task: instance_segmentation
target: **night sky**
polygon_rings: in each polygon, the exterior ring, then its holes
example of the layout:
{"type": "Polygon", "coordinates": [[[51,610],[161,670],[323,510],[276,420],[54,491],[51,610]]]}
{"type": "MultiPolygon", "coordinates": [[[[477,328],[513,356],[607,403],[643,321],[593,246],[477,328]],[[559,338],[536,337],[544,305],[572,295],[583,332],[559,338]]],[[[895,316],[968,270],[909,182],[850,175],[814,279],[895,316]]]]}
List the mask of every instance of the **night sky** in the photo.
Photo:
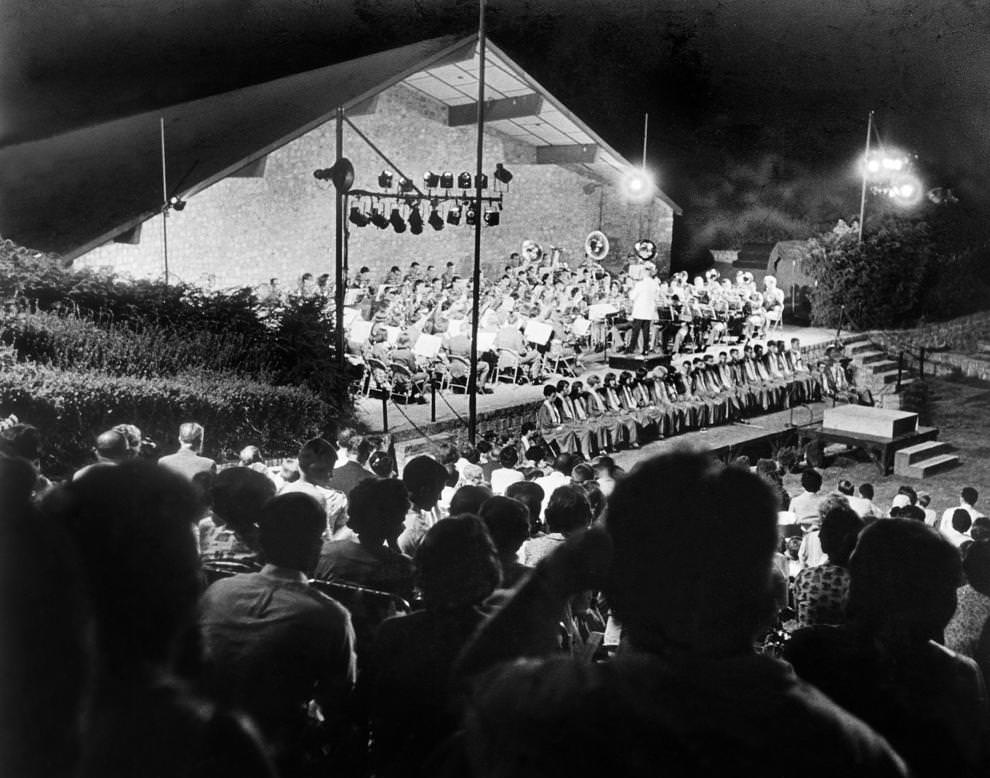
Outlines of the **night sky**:
{"type": "MultiPolygon", "coordinates": [[[[643,112],[650,112],[649,162],[663,188],[685,208],[676,247],[683,259],[728,241],[800,238],[859,209],[855,161],[865,142],[867,112],[874,108],[883,141],[917,155],[917,168],[929,187],[952,187],[960,203],[946,208],[962,236],[985,235],[990,213],[990,5],[984,0],[690,0],[490,0],[488,26],[494,40],[631,161],[641,158],[643,112]]],[[[227,90],[443,34],[467,34],[477,27],[477,2],[431,0],[0,0],[0,144],[12,143],[227,90]]]]}

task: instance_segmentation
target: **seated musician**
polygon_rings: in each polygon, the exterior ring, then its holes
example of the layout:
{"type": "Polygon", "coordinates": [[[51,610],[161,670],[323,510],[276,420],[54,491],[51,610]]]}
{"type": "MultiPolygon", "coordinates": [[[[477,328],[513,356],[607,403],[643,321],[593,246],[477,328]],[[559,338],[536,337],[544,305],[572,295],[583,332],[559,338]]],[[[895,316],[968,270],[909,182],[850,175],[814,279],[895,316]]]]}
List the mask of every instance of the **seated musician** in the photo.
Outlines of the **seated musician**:
{"type": "Polygon", "coordinates": [[[714,355],[706,354],[703,358],[703,366],[709,384],[712,389],[724,403],[725,421],[732,421],[742,416],[743,404],[736,388],[727,374],[728,370],[722,371],[716,363],[714,355]]]}
{"type": "Polygon", "coordinates": [[[811,370],[805,366],[799,338],[791,338],[790,343],[790,348],[785,350],[785,341],[778,341],[778,348],[794,375],[796,381],[802,386],[801,395],[805,402],[817,400],[821,398],[821,388],[820,377],[817,372],[811,370]]]}
{"type": "Polygon", "coordinates": [[[591,426],[579,416],[577,408],[571,397],[571,388],[567,380],[560,380],[556,386],[557,393],[556,402],[563,429],[573,433],[568,442],[569,446],[568,453],[576,452],[588,459],[590,459],[597,445],[591,426]]]}
{"type": "Polygon", "coordinates": [[[761,336],[766,324],[765,310],[763,306],[764,300],[763,295],[754,290],[747,296],[743,310],[745,317],[745,321],[743,329],[743,335],[745,339],[750,340],[761,336]]]}
{"type": "Polygon", "coordinates": [[[714,384],[702,358],[696,357],[692,361],[691,375],[693,384],[692,388],[696,397],[704,403],[709,421],[708,426],[723,424],[727,421],[729,413],[729,403],[726,395],[722,394],[718,387],[714,384]]]}
{"type": "Polygon", "coordinates": [[[590,424],[594,426],[600,450],[608,452],[613,451],[623,437],[622,425],[610,412],[607,404],[600,390],[601,379],[596,375],[590,375],[587,380],[587,389],[583,395],[584,404],[587,412],[590,424]]]}
{"type": "MultiPolygon", "coordinates": [[[[636,419],[627,413],[619,397],[616,386],[616,375],[610,371],[604,377],[601,387],[595,390],[603,402],[609,414],[618,423],[612,442],[616,445],[623,442],[633,448],[638,448],[639,431],[636,419]]],[[[589,386],[593,385],[589,377],[589,386]]]]}
{"type": "Polygon", "coordinates": [[[547,384],[543,390],[544,400],[537,412],[537,426],[545,442],[554,446],[560,451],[566,451],[573,450],[574,445],[573,438],[573,431],[564,428],[563,421],[557,402],[557,391],[555,385],[547,384]]]}
{"type": "MultiPolygon", "coordinates": [[[[440,353],[441,359],[447,366],[448,371],[451,377],[458,380],[468,378],[470,367],[471,343],[470,328],[463,328],[443,338],[443,347],[440,353]],[[465,365],[458,360],[448,360],[447,355],[460,357],[468,361],[468,365],[465,365]]],[[[479,353],[478,357],[476,377],[478,390],[483,393],[492,393],[492,390],[486,384],[491,368],[490,364],[482,358],[483,355],[479,353]]]]}
{"type": "Polygon", "coordinates": [[[704,401],[696,395],[692,373],[693,363],[688,359],[682,362],[679,370],[675,371],[672,377],[675,384],[679,403],[688,410],[689,426],[696,428],[707,428],[711,422],[707,407],[704,401]]]}
{"type": "Polygon", "coordinates": [[[506,323],[498,332],[495,339],[495,349],[506,348],[513,350],[518,355],[520,367],[523,375],[536,382],[542,374],[542,356],[525,341],[519,315],[513,310],[507,316],[506,323]]]}
{"type": "Polygon", "coordinates": [[[776,409],[788,407],[788,383],[781,377],[775,377],[772,373],[762,346],[758,344],[753,347],[753,356],[757,373],[760,378],[769,389],[771,394],[772,407],[776,409]]]}
{"type": "Polygon", "coordinates": [[[657,387],[652,375],[644,368],[640,368],[633,379],[629,381],[628,389],[640,412],[643,426],[656,425],[658,436],[662,438],[672,434],[675,427],[675,419],[676,415],[664,392],[661,396],[657,392],[657,387]]]}

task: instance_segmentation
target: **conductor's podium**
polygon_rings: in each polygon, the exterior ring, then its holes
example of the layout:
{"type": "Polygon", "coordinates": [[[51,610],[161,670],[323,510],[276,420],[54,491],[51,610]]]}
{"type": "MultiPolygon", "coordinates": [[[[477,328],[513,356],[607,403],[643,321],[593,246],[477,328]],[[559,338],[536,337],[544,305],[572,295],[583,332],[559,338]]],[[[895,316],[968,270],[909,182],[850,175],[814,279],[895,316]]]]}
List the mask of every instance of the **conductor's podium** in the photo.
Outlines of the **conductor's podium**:
{"type": "MultiPolygon", "coordinates": [[[[896,453],[901,450],[917,447],[936,439],[938,435],[938,428],[918,426],[918,414],[911,412],[855,405],[843,405],[825,409],[822,425],[805,428],[804,433],[807,437],[829,443],[837,443],[864,450],[883,473],[888,474],[893,468],[896,453]]],[[[922,477],[932,472],[916,467],[919,472],[903,472],[904,476],[922,477]]]]}

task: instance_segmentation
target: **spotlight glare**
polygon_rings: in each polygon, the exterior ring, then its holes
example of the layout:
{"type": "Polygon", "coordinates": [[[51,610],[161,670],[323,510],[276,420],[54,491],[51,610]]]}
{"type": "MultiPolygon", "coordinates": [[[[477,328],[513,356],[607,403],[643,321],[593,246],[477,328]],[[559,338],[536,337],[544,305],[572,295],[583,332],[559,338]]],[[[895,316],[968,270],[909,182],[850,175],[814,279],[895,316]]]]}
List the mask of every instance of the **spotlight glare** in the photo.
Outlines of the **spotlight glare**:
{"type": "Polygon", "coordinates": [[[636,168],[630,168],[622,178],[621,186],[623,193],[627,199],[633,202],[644,202],[650,199],[653,195],[654,185],[651,176],[644,170],[636,168]]]}
{"type": "Polygon", "coordinates": [[[911,174],[902,174],[893,181],[888,191],[889,197],[897,204],[905,207],[909,207],[919,204],[923,198],[923,187],[920,180],[915,176],[911,174]]]}
{"type": "Polygon", "coordinates": [[[869,173],[877,173],[881,168],[881,164],[878,160],[874,159],[870,159],[867,163],[866,168],[869,173]]]}

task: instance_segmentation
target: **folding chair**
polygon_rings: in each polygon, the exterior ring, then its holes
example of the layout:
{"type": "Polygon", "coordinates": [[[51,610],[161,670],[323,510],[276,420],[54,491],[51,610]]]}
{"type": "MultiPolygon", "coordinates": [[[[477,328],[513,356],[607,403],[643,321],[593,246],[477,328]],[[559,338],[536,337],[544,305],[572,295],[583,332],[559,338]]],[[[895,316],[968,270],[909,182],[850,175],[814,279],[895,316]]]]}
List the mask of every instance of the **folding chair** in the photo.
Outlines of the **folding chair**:
{"type": "Polygon", "coordinates": [[[782,328],[782,308],[774,308],[765,312],[765,331],[768,333],[775,329],[781,332],[782,328]]]}
{"type": "Polygon", "coordinates": [[[555,338],[551,340],[546,357],[546,364],[549,364],[552,373],[568,377],[576,377],[576,363],[577,357],[575,353],[568,354],[564,351],[562,342],[555,338]]]}
{"type": "Polygon", "coordinates": [[[466,393],[468,388],[470,372],[470,362],[467,358],[457,355],[451,355],[448,357],[450,364],[448,368],[449,382],[449,386],[452,392],[466,393]]]}
{"type": "Polygon", "coordinates": [[[257,572],[262,568],[256,563],[249,561],[230,559],[212,559],[202,562],[202,570],[209,585],[221,579],[231,577],[238,574],[257,572]]]}
{"type": "Polygon", "coordinates": [[[425,393],[425,378],[416,377],[406,365],[396,362],[391,362],[389,366],[392,373],[392,381],[391,396],[394,400],[397,396],[407,403],[414,397],[421,396],[425,393]]]}
{"type": "Polygon", "coordinates": [[[350,612],[358,647],[370,647],[378,627],[385,619],[398,614],[410,612],[411,608],[409,603],[397,595],[339,580],[312,579],[309,585],[344,606],[350,612]]]}
{"type": "Polygon", "coordinates": [[[383,394],[387,398],[391,396],[393,387],[392,382],[392,375],[388,366],[382,361],[376,358],[368,357],[366,362],[369,369],[368,390],[366,396],[373,391],[377,391],[383,394]]]}
{"type": "Polygon", "coordinates": [[[513,384],[517,383],[521,370],[521,357],[515,350],[505,347],[498,348],[498,360],[496,374],[496,381],[504,380],[508,373],[509,379],[513,384]]]}

